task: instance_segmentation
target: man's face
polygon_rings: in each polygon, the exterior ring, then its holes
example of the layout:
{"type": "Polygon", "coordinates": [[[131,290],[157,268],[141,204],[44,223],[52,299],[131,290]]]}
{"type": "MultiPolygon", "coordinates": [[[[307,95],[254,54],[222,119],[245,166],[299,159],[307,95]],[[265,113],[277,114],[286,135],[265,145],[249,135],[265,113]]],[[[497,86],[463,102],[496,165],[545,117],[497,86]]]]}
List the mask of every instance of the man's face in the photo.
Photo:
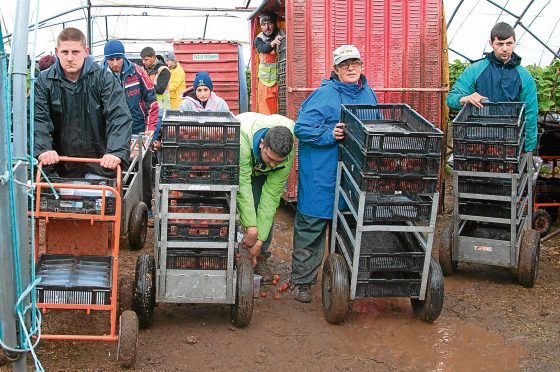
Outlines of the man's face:
{"type": "Polygon", "coordinates": [[[515,41],[513,36],[509,38],[504,40],[499,40],[496,36],[493,41],[490,41],[490,45],[492,48],[496,57],[500,59],[504,63],[508,62],[511,58],[515,45],[515,41]]]}
{"type": "Polygon", "coordinates": [[[117,58],[111,58],[107,59],[108,66],[112,72],[116,73],[120,73],[122,71],[123,63],[123,58],[119,58],[121,57],[117,58]]]}
{"type": "Polygon", "coordinates": [[[89,48],[87,48],[79,41],[61,41],[55,50],[60,62],[61,67],[65,74],[70,78],[79,76],[85,60],[89,52],[89,48]]]}
{"type": "Polygon", "coordinates": [[[284,161],[287,157],[281,157],[274,152],[268,147],[264,147],[264,142],[261,138],[261,142],[259,146],[261,150],[261,156],[262,160],[267,166],[268,167],[272,169],[276,167],[276,166],[284,161]]]}
{"type": "Polygon", "coordinates": [[[339,78],[341,82],[346,83],[350,83],[354,84],[358,82],[360,78],[362,70],[362,61],[358,59],[348,59],[335,66],[335,71],[339,78]]]}
{"type": "Polygon", "coordinates": [[[265,21],[260,23],[261,29],[263,33],[267,36],[269,36],[274,32],[276,28],[276,24],[268,21],[265,21]]]}
{"type": "Polygon", "coordinates": [[[202,85],[197,87],[195,92],[197,97],[201,102],[205,102],[208,101],[209,97],[210,97],[211,91],[207,86],[202,85]]]}
{"type": "Polygon", "coordinates": [[[142,60],[143,64],[146,68],[153,65],[154,64],[156,60],[156,56],[146,56],[142,58],[142,60]]]}

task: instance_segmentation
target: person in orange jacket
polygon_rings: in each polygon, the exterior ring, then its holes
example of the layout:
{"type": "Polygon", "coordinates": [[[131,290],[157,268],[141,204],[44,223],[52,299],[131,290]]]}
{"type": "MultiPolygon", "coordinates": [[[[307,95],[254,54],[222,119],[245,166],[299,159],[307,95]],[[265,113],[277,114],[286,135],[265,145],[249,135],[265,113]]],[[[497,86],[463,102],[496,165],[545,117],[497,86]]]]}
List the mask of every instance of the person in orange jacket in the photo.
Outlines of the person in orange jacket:
{"type": "Polygon", "coordinates": [[[258,34],[254,41],[255,48],[259,55],[259,63],[257,83],[257,112],[268,115],[278,113],[278,86],[277,82],[278,78],[277,55],[276,50],[280,45],[283,37],[277,28],[276,21],[276,14],[269,12],[264,12],[259,16],[259,20],[262,32],[258,34]]]}

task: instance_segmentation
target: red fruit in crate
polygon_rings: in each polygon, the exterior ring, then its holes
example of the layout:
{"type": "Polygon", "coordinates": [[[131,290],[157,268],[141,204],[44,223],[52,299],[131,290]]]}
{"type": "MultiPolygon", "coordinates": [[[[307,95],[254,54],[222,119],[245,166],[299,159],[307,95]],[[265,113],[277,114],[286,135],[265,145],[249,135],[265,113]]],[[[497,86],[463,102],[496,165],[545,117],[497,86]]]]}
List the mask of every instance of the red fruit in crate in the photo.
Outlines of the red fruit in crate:
{"type": "Polygon", "coordinates": [[[278,283],[278,280],[274,280],[276,279],[272,280],[272,284],[275,285],[279,284],[278,283]]]}
{"type": "Polygon", "coordinates": [[[280,280],[280,276],[276,274],[274,275],[273,276],[273,280],[279,281],[280,280]]]}
{"type": "Polygon", "coordinates": [[[235,258],[238,259],[241,257],[241,252],[240,254],[239,252],[235,254],[235,258]]]}
{"type": "Polygon", "coordinates": [[[280,294],[279,292],[275,292],[274,295],[274,300],[279,300],[280,298],[280,294]]]}
{"type": "Polygon", "coordinates": [[[264,291],[260,293],[260,297],[262,298],[266,298],[267,296],[267,292],[264,291]]]}

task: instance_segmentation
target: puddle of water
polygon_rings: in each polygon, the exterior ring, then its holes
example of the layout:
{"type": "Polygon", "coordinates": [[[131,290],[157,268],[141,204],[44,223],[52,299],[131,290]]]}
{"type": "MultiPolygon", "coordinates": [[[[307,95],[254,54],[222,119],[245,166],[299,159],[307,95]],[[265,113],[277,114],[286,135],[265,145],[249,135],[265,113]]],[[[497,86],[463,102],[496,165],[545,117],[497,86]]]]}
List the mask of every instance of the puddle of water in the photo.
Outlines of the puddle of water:
{"type": "Polygon", "coordinates": [[[519,370],[519,363],[525,352],[521,345],[514,343],[506,344],[503,337],[478,326],[442,316],[435,323],[429,324],[416,320],[412,314],[409,299],[374,299],[365,301],[359,312],[354,314],[348,322],[348,327],[341,328],[343,339],[341,344],[356,347],[356,340],[360,340],[358,347],[364,352],[371,350],[380,350],[384,354],[390,355],[390,359],[397,361],[400,369],[443,371],[464,371],[468,370],[485,371],[505,370],[512,371],[519,370]]]}

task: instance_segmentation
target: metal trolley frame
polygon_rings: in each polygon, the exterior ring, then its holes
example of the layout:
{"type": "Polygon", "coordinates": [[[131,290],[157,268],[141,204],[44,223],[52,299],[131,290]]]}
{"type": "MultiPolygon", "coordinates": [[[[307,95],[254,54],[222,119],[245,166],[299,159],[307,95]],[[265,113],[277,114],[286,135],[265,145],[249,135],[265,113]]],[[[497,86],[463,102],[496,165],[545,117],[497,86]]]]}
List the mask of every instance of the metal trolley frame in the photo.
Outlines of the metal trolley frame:
{"type": "MultiPolygon", "coordinates": [[[[332,225],[330,247],[330,257],[336,257],[335,253],[340,253],[343,257],[349,271],[350,280],[348,285],[337,285],[336,280],[345,283],[344,276],[336,278],[330,283],[331,277],[323,272],[323,309],[328,321],[335,323],[345,320],[346,312],[344,305],[338,306],[341,302],[348,305],[348,300],[353,300],[358,297],[356,293],[360,260],[362,236],[363,232],[380,232],[411,233],[415,237],[414,241],[419,245],[423,259],[420,279],[390,279],[388,283],[394,282],[398,285],[403,285],[406,290],[399,293],[411,298],[414,313],[419,319],[429,322],[434,321],[440,314],[443,303],[443,280],[439,266],[431,257],[439,196],[437,192],[431,195],[432,201],[428,225],[420,225],[410,222],[364,224],[364,213],[366,192],[359,191],[359,202],[357,210],[353,207],[349,197],[340,186],[343,171],[345,172],[355,189],[360,190],[343,162],[339,162],[337,173],[335,200],[335,208],[332,225]],[[354,236],[345,216],[338,208],[340,195],[344,198],[356,223],[354,236]],[[353,253],[347,248],[343,239],[337,231],[339,220],[353,247],[353,253]]],[[[381,291],[380,296],[400,296],[393,291],[381,291]]]]}
{"type": "MultiPolygon", "coordinates": [[[[540,247],[539,233],[531,229],[532,216],[534,171],[531,153],[527,153],[522,156],[518,174],[465,171],[453,171],[453,221],[443,228],[439,252],[439,258],[444,274],[449,275],[456,271],[458,262],[479,263],[509,268],[517,270],[518,280],[523,286],[532,287],[536,280],[540,247]],[[497,195],[491,192],[486,193],[460,192],[463,181],[463,177],[475,177],[479,179],[487,179],[509,181],[509,195],[497,195]],[[460,203],[460,199],[473,201],[499,201],[509,203],[510,217],[504,217],[490,216],[486,213],[460,213],[460,203]],[[491,226],[503,225],[503,232],[509,232],[509,239],[497,237],[488,238],[476,236],[470,230],[469,224],[475,224],[479,222],[495,224],[491,226]]],[[[469,201],[461,203],[466,206],[469,201]]]]}

